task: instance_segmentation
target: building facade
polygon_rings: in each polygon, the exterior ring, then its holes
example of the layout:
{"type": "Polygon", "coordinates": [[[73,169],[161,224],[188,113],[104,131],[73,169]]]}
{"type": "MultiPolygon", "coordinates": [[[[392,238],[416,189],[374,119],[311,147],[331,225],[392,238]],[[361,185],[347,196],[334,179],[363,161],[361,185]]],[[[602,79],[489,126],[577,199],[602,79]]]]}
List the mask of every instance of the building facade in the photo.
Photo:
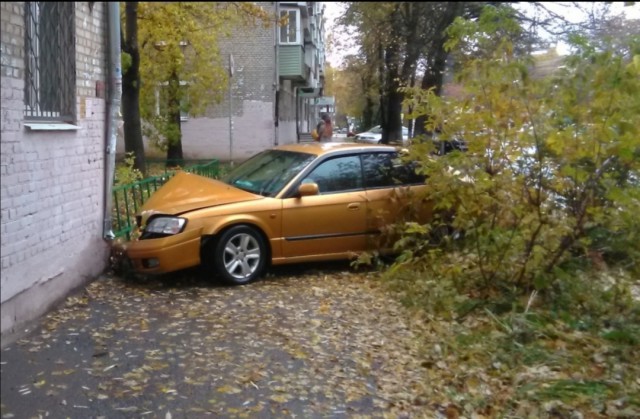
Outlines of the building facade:
{"type": "MultiPolygon", "coordinates": [[[[231,75],[229,91],[221,102],[209,108],[204,116],[183,116],[181,125],[183,154],[188,159],[214,158],[223,161],[242,161],[259,151],[275,145],[299,142],[307,137],[319,119],[320,107],[315,104],[323,96],[325,56],[324,4],[320,2],[258,2],[260,6],[273,16],[273,20],[287,21],[285,25],[246,27],[237,28],[229,37],[220,42],[220,52],[231,75]]],[[[148,155],[163,156],[162,152],[152,147],[145,140],[145,149],[148,155]]],[[[124,141],[118,140],[118,154],[124,153],[124,141]]]]}
{"type": "Polygon", "coordinates": [[[3,347],[7,338],[46,312],[74,289],[81,286],[104,270],[108,257],[108,244],[103,238],[103,219],[105,200],[105,141],[107,62],[107,2],[1,2],[0,6],[1,32],[1,150],[0,154],[1,190],[1,322],[3,347]]]}

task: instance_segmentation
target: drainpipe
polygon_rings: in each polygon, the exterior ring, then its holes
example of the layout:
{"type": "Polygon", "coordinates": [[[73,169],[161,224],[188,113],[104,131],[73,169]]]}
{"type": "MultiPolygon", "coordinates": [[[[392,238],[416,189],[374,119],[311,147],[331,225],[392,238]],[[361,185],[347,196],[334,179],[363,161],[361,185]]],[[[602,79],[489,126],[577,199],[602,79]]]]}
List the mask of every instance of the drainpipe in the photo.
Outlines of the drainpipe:
{"type": "Polygon", "coordinates": [[[274,33],[275,64],[274,73],[274,87],[275,91],[274,106],[274,145],[279,145],[279,115],[280,95],[279,72],[279,31],[280,9],[280,2],[275,1],[275,6],[276,21],[274,33]]]}
{"type": "Polygon", "coordinates": [[[294,89],[294,94],[295,112],[296,138],[296,142],[299,143],[300,141],[300,115],[299,117],[300,111],[300,107],[299,88],[297,85],[294,89]]]}
{"type": "Polygon", "coordinates": [[[105,174],[104,179],[105,183],[103,236],[104,240],[113,240],[115,236],[112,230],[112,224],[113,186],[115,170],[115,164],[117,137],[117,122],[116,118],[120,108],[122,88],[121,52],[120,47],[120,15],[119,2],[107,2],[107,15],[109,42],[108,73],[109,82],[106,106],[105,141],[106,145],[105,154],[105,174]]]}

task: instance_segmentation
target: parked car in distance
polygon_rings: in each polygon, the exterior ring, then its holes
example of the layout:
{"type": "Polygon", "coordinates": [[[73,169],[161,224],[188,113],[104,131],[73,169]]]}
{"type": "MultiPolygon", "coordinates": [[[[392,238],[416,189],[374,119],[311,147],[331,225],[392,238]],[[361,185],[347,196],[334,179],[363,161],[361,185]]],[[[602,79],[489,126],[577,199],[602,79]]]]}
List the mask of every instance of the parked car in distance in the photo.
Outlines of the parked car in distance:
{"type": "Polygon", "coordinates": [[[452,139],[448,140],[441,140],[437,134],[432,134],[431,140],[435,147],[434,154],[438,155],[442,155],[447,154],[454,151],[460,151],[464,152],[468,151],[468,146],[466,141],[460,135],[452,139]]]}
{"type": "Polygon", "coordinates": [[[431,215],[431,204],[410,198],[425,188],[424,177],[416,173],[411,165],[402,161],[397,147],[344,143],[308,143],[277,146],[259,153],[236,167],[220,181],[185,172],[179,172],[151,196],[137,216],[140,236],[127,244],[127,255],[137,273],[164,273],[200,265],[230,284],[239,285],[254,281],[272,264],[349,259],[369,250],[389,251],[380,232],[384,226],[400,220],[406,213],[416,214],[409,204],[417,202],[417,221],[427,221],[431,215]]]}
{"type": "MultiPolygon", "coordinates": [[[[382,136],[382,129],[380,125],[377,125],[368,130],[368,131],[356,134],[354,139],[356,143],[381,144],[382,136]]],[[[409,131],[407,127],[402,127],[403,145],[408,145],[409,141],[409,131]]]]}

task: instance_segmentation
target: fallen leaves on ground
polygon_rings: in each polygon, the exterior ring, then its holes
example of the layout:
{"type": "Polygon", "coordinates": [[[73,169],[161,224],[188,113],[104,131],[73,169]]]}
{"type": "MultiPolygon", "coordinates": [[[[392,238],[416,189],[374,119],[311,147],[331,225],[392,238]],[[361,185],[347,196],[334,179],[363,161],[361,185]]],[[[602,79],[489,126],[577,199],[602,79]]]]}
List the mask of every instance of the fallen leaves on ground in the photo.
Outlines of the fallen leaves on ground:
{"type": "Polygon", "coordinates": [[[410,317],[400,304],[387,295],[370,273],[357,273],[345,269],[331,272],[315,271],[301,275],[270,276],[248,286],[225,287],[188,277],[177,277],[174,283],[154,279],[135,283],[107,276],[88,285],[82,294],[70,297],[62,307],[46,316],[38,332],[10,347],[2,357],[10,360],[2,368],[2,415],[11,415],[16,395],[8,388],[20,386],[33,403],[33,416],[47,410],[37,405],[44,395],[58,399],[57,409],[84,406],[117,415],[127,411],[136,415],[147,412],[195,415],[199,412],[221,417],[251,417],[258,415],[281,417],[428,417],[420,396],[424,370],[417,356],[419,343],[410,328],[410,317]],[[20,367],[10,361],[12,354],[30,352],[40,376],[25,374],[20,382],[8,382],[3,371],[20,367]],[[58,386],[75,381],[67,390],[58,386]],[[56,364],[44,360],[58,357],[56,364]]]}
{"type": "Polygon", "coordinates": [[[557,320],[546,319],[543,323],[532,316],[528,321],[522,313],[508,313],[499,317],[478,313],[467,317],[463,322],[439,320],[426,317],[420,322],[414,322],[413,332],[421,335],[424,343],[419,354],[427,373],[421,393],[445,417],[488,418],[498,417],[533,418],[640,418],[640,347],[636,344],[616,344],[600,336],[578,330],[557,320]]]}
{"type": "Polygon", "coordinates": [[[2,417],[78,416],[92,411],[95,417],[172,417],[441,418],[546,417],[571,418],[640,417],[640,365],[638,345],[615,345],[606,340],[553,322],[525,331],[532,336],[523,344],[520,328],[533,326],[518,317],[506,328],[506,319],[475,313],[461,322],[442,320],[404,309],[378,280],[376,272],[356,272],[349,269],[331,269],[270,276],[246,287],[222,287],[188,274],[136,282],[105,276],[90,284],[81,294],[69,297],[63,306],[47,315],[38,331],[4,350],[2,360],[2,417]]]}

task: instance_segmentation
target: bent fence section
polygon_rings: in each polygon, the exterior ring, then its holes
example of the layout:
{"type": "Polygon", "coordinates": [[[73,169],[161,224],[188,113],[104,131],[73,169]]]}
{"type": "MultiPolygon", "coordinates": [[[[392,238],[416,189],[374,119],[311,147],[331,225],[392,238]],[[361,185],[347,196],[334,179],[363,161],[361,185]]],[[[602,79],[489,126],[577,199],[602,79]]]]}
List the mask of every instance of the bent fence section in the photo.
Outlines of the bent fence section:
{"type": "MultiPolygon", "coordinates": [[[[166,170],[164,174],[157,176],[149,177],[133,183],[116,186],[113,189],[112,227],[115,238],[120,238],[125,237],[128,241],[136,227],[135,217],[141,207],[157,189],[169,180],[178,171],[172,170],[166,170]]],[[[219,163],[216,159],[207,163],[188,166],[180,170],[212,178],[217,178],[219,174],[219,163]]]]}

